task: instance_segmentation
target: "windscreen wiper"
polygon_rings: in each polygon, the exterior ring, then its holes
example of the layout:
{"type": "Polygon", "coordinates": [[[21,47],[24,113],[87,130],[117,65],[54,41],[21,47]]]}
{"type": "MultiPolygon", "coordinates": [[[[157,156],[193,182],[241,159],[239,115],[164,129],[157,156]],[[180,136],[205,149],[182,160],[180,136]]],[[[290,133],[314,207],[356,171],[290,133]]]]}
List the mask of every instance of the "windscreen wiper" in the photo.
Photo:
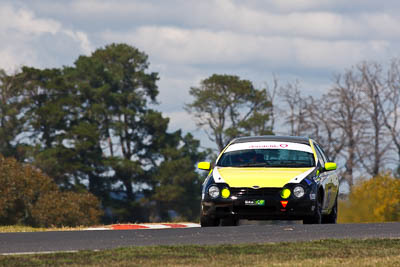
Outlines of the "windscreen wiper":
{"type": "Polygon", "coordinates": [[[292,167],[296,167],[301,168],[310,167],[310,166],[303,164],[303,165],[296,163],[289,163],[289,162],[277,164],[264,162],[265,163],[248,163],[240,165],[232,166],[230,167],[272,167],[279,168],[292,167]]]}
{"type": "Polygon", "coordinates": [[[234,166],[235,167],[264,167],[271,166],[267,163],[265,162],[263,163],[250,163],[234,166]]]}

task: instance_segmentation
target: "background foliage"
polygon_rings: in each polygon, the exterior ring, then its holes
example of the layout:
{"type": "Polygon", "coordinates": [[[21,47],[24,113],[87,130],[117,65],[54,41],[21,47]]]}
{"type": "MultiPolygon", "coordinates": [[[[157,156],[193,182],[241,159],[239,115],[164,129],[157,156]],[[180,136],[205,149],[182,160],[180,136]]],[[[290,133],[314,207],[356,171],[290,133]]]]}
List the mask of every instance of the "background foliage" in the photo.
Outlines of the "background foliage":
{"type": "Polygon", "coordinates": [[[46,227],[53,226],[68,226],[89,225],[99,223],[100,217],[102,213],[99,201],[91,194],[87,192],[78,193],[74,192],[61,192],[53,180],[36,168],[29,165],[24,165],[11,158],[0,157],[0,224],[8,225],[21,224],[46,227]]]}
{"type": "Polygon", "coordinates": [[[37,69],[24,65],[19,72],[10,75],[0,69],[0,154],[17,160],[21,165],[10,159],[2,159],[4,170],[0,179],[10,187],[1,187],[0,224],[63,225],[86,224],[98,222],[98,200],[104,212],[102,223],[119,222],[167,221],[177,219],[196,221],[199,213],[200,189],[204,174],[195,171],[196,162],[212,159],[232,138],[240,136],[272,134],[308,136],[321,143],[332,160],[338,163],[342,186],[349,195],[348,201],[341,203],[342,221],[372,220],[399,220],[396,204],[400,196],[390,188],[399,188],[395,177],[399,177],[400,153],[400,60],[394,59],[385,66],[374,62],[362,62],[337,75],[324,95],[303,95],[298,81],[282,85],[275,76],[271,86],[256,88],[251,81],[232,75],[214,73],[189,89],[194,101],[184,104],[186,109],[215,144],[217,150],[203,148],[191,133],[169,130],[169,119],[155,109],[157,103],[159,74],[149,71],[148,55],[136,48],[125,44],[112,44],[98,49],[88,56],[80,56],[73,65],[50,69],[37,69]],[[359,177],[369,177],[368,197],[356,182],[359,177]],[[367,213],[372,210],[373,218],[356,216],[358,210],[367,213]],[[391,194],[391,198],[384,198],[385,193],[391,194]],[[390,171],[394,177],[382,173],[390,171]],[[392,186],[385,189],[379,189],[388,184],[392,186]]]}
{"type": "MultiPolygon", "coordinates": [[[[19,73],[8,75],[4,72],[0,72],[2,100],[0,104],[0,154],[13,157],[22,162],[29,163],[41,170],[53,179],[61,190],[72,191],[58,195],[60,203],[52,203],[50,199],[56,195],[43,196],[37,200],[45,210],[52,208],[57,210],[61,204],[65,207],[65,214],[47,214],[45,218],[40,209],[37,213],[38,223],[42,224],[48,220],[57,221],[57,216],[63,217],[63,221],[74,221],[85,208],[81,205],[78,209],[65,198],[80,202],[78,196],[72,192],[88,191],[100,200],[105,213],[103,223],[129,221],[133,222],[170,220],[172,215],[193,221],[199,214],[200,178],[195,169],[196,162],[203,160],[208,153],[200,151],[200,143],[190,133],[183,135],[180,130],[172,132],[168,131],[169,119],[151,107],[156,104],[158,74],[148,71],[149,64],[147,55],[134,47],[124,44],[112,44],[98,49],[89,56],[82,56],[77,59],[72,67],[49,69],[37,69],[24,66],[19,73]]],[[[83,202],[91,200],[88,196],[79,195],[83,202]]]]}
{"type": "Polygon", "coordinates": [[[192,103],[186,105],[186,110],[191,113],[195,117],[197,125],[205,130],[210,140],[216,143],[219,151],[223,149],[231,139],[244,135],[265,135],[272,134],[272,126],[270,122],[270,118],[272,114],[272,105],[267,90],[254,88],[252,82],[248,80],[242,80],[238,76],[230,75],[219,75],[215,74],[201,81],[200,87],[191,87],[190,92],[194,99],[192,103]]]}
{"type": "Polygon", "coordinates": [[[353,188],[347,199],[342,201],[339,205],[338,221],[343,223],[366,222],[381,222],[400,221],[400,180],[387,173],[376,176],[371,179],[359,181],[353,188]]]}

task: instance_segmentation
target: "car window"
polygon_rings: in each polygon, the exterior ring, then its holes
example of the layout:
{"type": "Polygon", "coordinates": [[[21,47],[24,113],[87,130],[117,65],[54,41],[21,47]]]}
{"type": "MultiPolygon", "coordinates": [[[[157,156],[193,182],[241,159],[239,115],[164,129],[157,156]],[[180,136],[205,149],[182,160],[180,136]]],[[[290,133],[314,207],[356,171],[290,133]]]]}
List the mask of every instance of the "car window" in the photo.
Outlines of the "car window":
{"type": "Polygon", "coordinates": [[[316,145],[323,157],[325,161],[325,162],[329,162],[330,160],[327,155],[323,149],[320,145],[316,144],[316,145]]]}
{"type": "Polygon", "coordinates": [[[226,152],[223,154],[217,163],[217,166],[224,167],[293,167],[311,167],[315,166],[314,158],[312,153],[304,151],[284,149],[245,149],[241,150],[238,150],[226,152]]]}
{"type": "Polygon", "coordinates": [[[316,151],[319,162],[322,165],[320,166],[325,166],[326,161],[327,163],[326,158],[320,150],[320,148],[314,143],[313,142],[316,151]]]}

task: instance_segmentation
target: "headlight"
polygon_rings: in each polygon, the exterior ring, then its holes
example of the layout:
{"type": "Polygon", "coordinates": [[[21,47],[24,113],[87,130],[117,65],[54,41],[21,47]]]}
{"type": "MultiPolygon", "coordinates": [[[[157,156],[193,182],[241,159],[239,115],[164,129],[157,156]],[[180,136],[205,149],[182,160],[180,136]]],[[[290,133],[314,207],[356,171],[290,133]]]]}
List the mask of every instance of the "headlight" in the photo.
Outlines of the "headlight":
{"type": "Polygon", "coordinates": [[[303,197],[305,192],[303,187],[299,186],[296,186],[295,188],[294,186],[293,193],[295,196],[295,197],[299,198],[303,197]]]}
{"type": "Polygon", "coordinates": [[[209,194],[211,198],[217,198],[219,196],[220,192],[219,188],[216,186],[210,186],[208,190],[208,194],[209,194]]]}
{"type": "Polygon", "coordinates": [[[281,197],[284,199],[286,199],[290,197],[291,193],[290,189],[286,188],[282,190],[281,193],[281,197]]]}
{"type": "Polygon", "coordinates": [[[229,197],[230,195],[230,190],[227,188],[223,188],[221,192],[221,194],[222,198],[226,198],[225,199],[229,197]]]}

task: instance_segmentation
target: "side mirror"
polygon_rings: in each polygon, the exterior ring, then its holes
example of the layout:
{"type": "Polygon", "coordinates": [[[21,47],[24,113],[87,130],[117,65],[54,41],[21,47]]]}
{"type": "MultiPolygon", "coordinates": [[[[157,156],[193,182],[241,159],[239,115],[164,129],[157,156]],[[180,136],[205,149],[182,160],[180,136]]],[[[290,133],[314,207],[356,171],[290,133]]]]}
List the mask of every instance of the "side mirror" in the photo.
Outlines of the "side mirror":
{"type": "Polygon", "coordinates": [[[338,169],[337,168],[337,164],[333,162],[326,162],[324,168],[326,171],[330,171],[338,169]]]}
{"type": "Polygon", "coordinates": [[[205,170],[209,171],[211,168],[211,163],[209,162],[199,162],[197,167],[199,168],[197,169],[205,170]]]}

